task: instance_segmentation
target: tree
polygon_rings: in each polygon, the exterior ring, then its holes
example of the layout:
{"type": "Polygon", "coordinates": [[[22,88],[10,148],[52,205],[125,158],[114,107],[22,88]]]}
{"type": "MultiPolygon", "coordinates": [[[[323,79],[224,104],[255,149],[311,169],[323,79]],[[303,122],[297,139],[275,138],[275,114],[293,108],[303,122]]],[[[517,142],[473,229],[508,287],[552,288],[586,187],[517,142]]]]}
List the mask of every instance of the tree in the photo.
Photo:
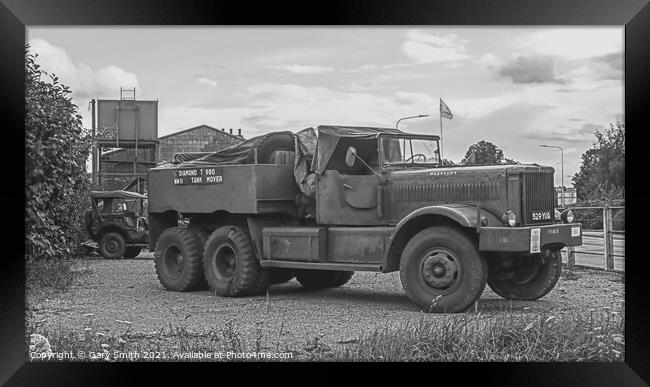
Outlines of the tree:
{"type": "Polygon", "coordinates": [[[36,62],[36,55],[29,54],[29,46],[26,46],[25,143],[25,186],[26,206],[25,210],[26,256],[28,260],[44,258],[62,258],[74,253],[78,244],[85,235],[80,218],[87,201],[91,183],[86,171],[86,162],[93,144],[93,139],[90,132],[83,128],[78,108],[71,100],[69,88],[59,82],[58,77],[44,72],[36,62]]]}
{"type": "Polygon", "coordinates": [[[615,199],[619,199],[624,196],[625,150],[625,124],[617,121],[615,125],[610,123],[610,128],[604,131],[595,131],[596,140],[591,148],[582,154],[582,162],[579,170],[572,179],[573,183],[577,190],[578,200],[583,201],[602,199],[611,196],[615,199]]]}
{"type": "Polygon", "coordinates": [[[480,165],[503,164],[517,164],[518,162],[514,160],[505,158],[502,150],[494,144],[487,141],[482,140],[471,145],[468,149],[461,163],[463,165],[480,165]]]}

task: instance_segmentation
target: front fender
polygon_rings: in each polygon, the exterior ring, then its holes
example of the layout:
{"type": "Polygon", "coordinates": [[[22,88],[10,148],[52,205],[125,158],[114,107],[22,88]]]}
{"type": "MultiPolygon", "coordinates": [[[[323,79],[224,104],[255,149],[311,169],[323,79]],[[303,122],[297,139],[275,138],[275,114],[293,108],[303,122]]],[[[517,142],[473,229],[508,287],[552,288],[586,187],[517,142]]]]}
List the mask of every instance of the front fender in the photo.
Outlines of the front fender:
{"type": "MultiPolygon", "coordinates": [[[[399,262],[403,249],[411,238],[418,232],[425,228],[437,225],[441,221],[451,221],[462,227],[475,228],[478,226],[477,217],[477,208],[475,205],[463,204],[449,204],[445,205],[435,205],[420,208],[410,213],[406,216],[396,225],[391,234],[388,247],[384,258],[383,271],[386,272],[394,271],[399,269],[399,262]]],[[[500,226],[501,222],[498,218],[486,210],[480,209],[480,217],[485,217],[488,221],[487,226],[500,226]]]]}
{"type": "MultiPolygon", "coordinates": [[[[465,227],[475,228],[478,225],[477,220],[477,207],[473,205],[461,204],[450,204],[446,205],[438,205],[423,207],[412,212],[402,219],[395,227],[394,234],[398,233],[401,228],[415,218],[424,215],[438,215],[452,220],[465,227]]],[[[485,217],[488,221],[488,226],[494,226],[501,225],[500,220],[492,214],[482,209],[480,211],[480,217],[485,217]]]]}

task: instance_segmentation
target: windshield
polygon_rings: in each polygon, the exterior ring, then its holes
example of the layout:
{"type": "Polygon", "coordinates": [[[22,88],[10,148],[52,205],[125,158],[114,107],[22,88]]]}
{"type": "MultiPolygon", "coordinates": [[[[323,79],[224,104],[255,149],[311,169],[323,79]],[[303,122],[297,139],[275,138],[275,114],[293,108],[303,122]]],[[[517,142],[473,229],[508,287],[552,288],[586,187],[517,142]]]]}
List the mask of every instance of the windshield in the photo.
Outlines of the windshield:
{"type": "Polygon", "coordinates": [[[401,137],[391,137],[381,137],[381,148],[383,155],[383,163],[386,164],[439,164],[439,145],[438,140],[430,139],[424,139],[401,137]]]}

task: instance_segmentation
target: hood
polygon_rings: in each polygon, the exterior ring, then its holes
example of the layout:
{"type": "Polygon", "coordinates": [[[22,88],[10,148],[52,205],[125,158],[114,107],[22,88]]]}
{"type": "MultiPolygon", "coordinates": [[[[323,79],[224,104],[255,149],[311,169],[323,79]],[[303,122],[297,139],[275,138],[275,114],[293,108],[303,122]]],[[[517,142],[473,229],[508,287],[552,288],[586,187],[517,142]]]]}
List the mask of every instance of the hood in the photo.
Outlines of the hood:
{"type": "Polygon", "coordinates": [[[554,168],[549,166],[544,166],[536,164],[512,164],[508,165],[482,165],[460,166],[456,166],[432,168],[417,168],[401,169],[397,167],[390,172],[398,173],[405,176],[414,175],[423,176],[421,175],[438,176],[450,176],[469,173],[476,174],[499,175],[536,172],[547,173],[554,173],[554,168]]]}

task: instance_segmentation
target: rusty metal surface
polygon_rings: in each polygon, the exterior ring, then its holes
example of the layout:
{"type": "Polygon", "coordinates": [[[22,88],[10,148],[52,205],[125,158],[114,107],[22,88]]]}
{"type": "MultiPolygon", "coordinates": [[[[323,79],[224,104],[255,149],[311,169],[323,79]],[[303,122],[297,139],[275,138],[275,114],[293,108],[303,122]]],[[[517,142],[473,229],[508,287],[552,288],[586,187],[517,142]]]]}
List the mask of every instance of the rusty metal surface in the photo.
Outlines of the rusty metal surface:
{"type": "Polygon", "coordinates": [[[169,168],[153,169],[149,171],[149,212],[160,213],[170,210],[185,213],[209,214],[220,210],[232,213],[247,214],[282,212],[292,209],[295,196],[297,190],[294,180],[292,165],[250,164],[223,166],[223,175],[220,183],[216,184],[184,185],[174,185],[174,180],[176,168],[169,168]]]}
{"type": "Polygon", "coordinates": [[[530,247],[531,229],[539,228],[541,230],[540,239],[540,245],[543,249],[545,245],[558,244],[565,246],[578,246],[582,244],[582,229],[579,236],[575,237],[571,237],[571,227],[581,227],[581,224],[554,224],[548,225],[524,227],[482,227],[479,239],[479,250],[484,251],[497,251],[528,252],[530,247]]]}
{"type": "Polygon", "coordinates": [[[373,189],[360,188],[364,185],[377,185],[377,177],[367,175],[341,175],[338,171],[328,170],[319,176],[317,188],[317,223],[327,225],[360,225],[369,226],[387,224],[387,220],[379,217],[376,207],[366,208],[357,208],[349,203],[359,205],[363,203],[362,207],[367,207],[373,200],[373,196],[376,203],[377,190],[373,189]],[[344,191],[358,191],[347,195],[347,200],[344,191]],[[352,187],[347,189],[344,184],[352,187]],[[362,195],[367,196],[362,199],[362,195]]]}
{"type": "Polygon", "coordinates": [[[263,230],[263,255],[264,259],[269,259],[312,262],[326,262],[328,253],[328,232],[326,228],[303,227],[265,227],[263,230]]]}
{"type": "Polygon", "coordinates": [[[328,262],[371,263],[380,264],[383,260],[388,248],[389,240],[393,227],[330,227],[328,231],[328,262]]]}
{"type": "Polygon", "coordinates": [[[357,263],[353,264],[337,263],[327,263],[305,262],[299,262],[275,260],[264,260],[259,263],[263,267],[289,268],[300,269],[323,270],[359,271],[373,271],[380,272],[382,269],[381,265],[375,264],[363,264],[357,263]]]}
{"type": "Polygon", "coordinates": [[[386,213],[390,224],[397,224],[409,214],[422,207],[440,204],[456,203],[473,205],[474,207],[478,204],[485,210],[496,216],[501,216],[507,206],[505,191],[506,191],[506,180],[507,166],[488,167],[443,168],[395,171],[389,172],[385,178],[388,182],[385,188],[384,213],[386,213]]]}
{"type": "Polygon", "coordinates": [[[134,142],[135,140],[149,142],[158,142],[158,101],[130,100],[97,100],[97,112],[98,128],[109,128],[113,125],[118,124],[118,133],[112,134],[108,139],[120,142],[127,141],[134,142]]]}

